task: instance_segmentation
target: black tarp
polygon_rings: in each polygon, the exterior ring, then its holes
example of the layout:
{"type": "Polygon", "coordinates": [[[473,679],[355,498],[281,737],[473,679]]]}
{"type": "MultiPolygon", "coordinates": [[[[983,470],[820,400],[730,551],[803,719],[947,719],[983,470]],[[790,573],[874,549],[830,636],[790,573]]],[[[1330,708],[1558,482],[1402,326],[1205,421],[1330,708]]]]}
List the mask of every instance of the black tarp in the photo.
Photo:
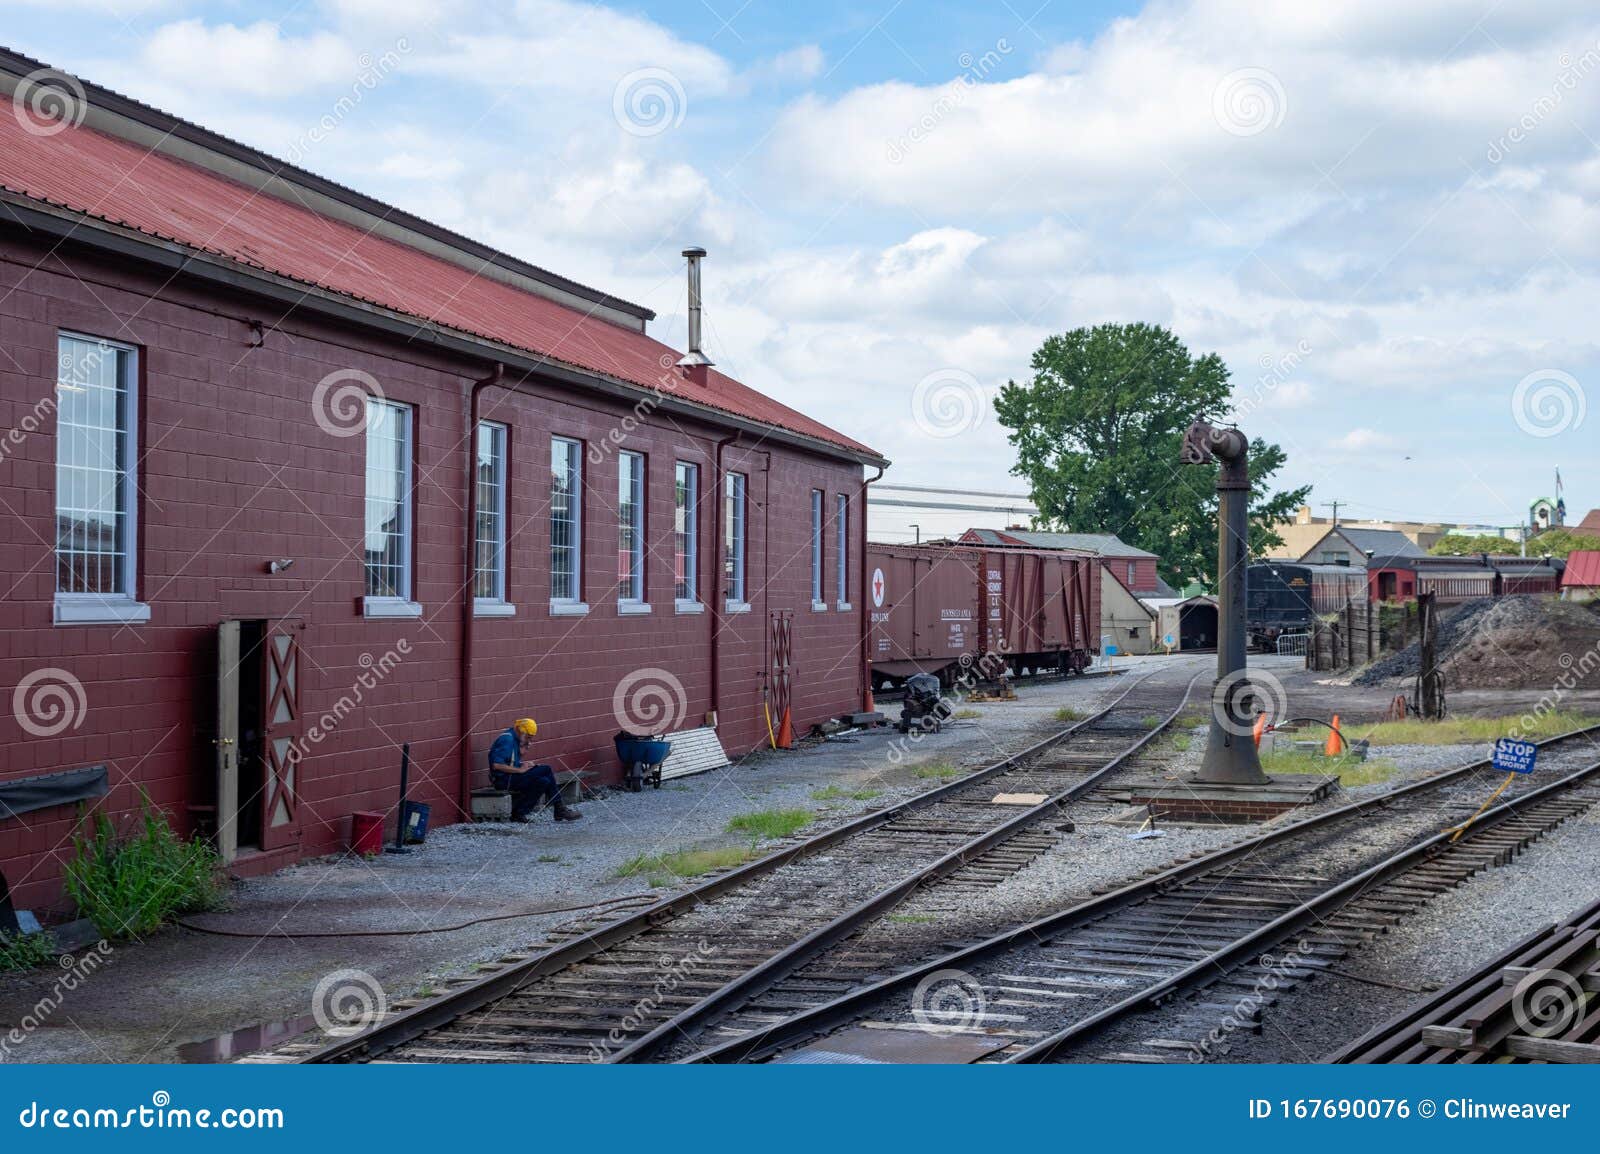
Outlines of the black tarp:
{"type": "Polygon", "coordinates": [[[17,817],[28,812],[103,796],[108,792],[108,777],[105,765],[100,765],[0,783],[0,820],[17,817]]]}

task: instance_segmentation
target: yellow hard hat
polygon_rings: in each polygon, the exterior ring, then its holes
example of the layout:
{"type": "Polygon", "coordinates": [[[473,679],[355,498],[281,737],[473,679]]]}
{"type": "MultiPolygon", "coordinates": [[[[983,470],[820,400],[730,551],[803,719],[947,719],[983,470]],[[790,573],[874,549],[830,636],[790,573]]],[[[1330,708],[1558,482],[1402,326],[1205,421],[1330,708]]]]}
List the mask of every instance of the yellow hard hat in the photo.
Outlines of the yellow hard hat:
{"type": "Polygon", "coordinates": [[[513,729],[518,735],[533,737],[537,732],[537,724],[532,718],[522,718],[514,722],[513,729]]]}

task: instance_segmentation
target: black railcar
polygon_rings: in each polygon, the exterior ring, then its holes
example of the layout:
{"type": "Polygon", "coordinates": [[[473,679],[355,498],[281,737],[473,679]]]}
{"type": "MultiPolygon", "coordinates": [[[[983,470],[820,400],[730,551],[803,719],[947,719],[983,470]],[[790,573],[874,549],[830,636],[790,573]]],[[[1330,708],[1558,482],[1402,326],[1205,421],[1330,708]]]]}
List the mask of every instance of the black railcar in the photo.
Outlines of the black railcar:
{"type": "Polygon", "coordinates": [[[1267,561],[1251,565],[1246,570],[1247,633],[1251,643],[1259,649],[1271,649],[1280,635],[1309,631],[1316,615],[1337,612],[1349,602],[1365,603],[1367,596],[1367,574],[1363,567],[1267,561]]]}

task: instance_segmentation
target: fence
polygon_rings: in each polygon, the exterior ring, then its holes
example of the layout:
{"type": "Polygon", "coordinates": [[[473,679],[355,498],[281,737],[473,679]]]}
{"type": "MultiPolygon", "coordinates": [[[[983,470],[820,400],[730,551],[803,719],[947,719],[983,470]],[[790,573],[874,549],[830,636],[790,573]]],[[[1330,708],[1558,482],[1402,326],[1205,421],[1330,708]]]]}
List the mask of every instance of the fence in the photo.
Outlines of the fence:
{"type": "Polygon", "coordinates": [[[1276,641],[1276,651],[1279,656],[1306,656],[1309,648],[1310,633],[1288,633],[1280,635],[1276,641]]]}
{"type": "Polygon", "coordinates": [[[1384,631],[1381,624],[1382,613],[1378,604],[1369,600],[1358,603],[1349,601],[1329,619],[1315,621],[1306,651],[1307,668],[1318,671],[1332,671],[1365,664],[1378,658],[1383,650],[1384,631]]]}

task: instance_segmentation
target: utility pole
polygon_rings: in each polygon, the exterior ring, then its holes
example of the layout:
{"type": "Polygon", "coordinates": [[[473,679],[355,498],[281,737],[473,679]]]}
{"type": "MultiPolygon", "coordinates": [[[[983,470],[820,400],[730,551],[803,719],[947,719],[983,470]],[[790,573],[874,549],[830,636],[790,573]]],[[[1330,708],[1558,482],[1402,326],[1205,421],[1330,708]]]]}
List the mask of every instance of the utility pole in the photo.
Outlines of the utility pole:
{"type": "Polygon", "coordinates": [[[1338,510],[1341,504],[1349,504],[1336,500],[1329,502],[1324,502],[1324,507],[1330,507],[1332,511],[1332,527],[1337,528],[1339,523],[1338,520],[1338,510]]]}
{"type": "Polygon", "coordinates": [[[1219,458],[1221,462],[1216,485],[1219,501],[1218,570],[1219,582],[1217,679],[1212,692],[1212,716],[1206,751],[1195,781],[1208,784],[1261,785],[1271,781],[1262,769],[1253,736],[1258,696],[1246,672],[1246,568],[1248,560],[1248,439],[1238,428],[1216,428],[1199,419],[1186,430],[1181,459],[1187,464],[1203,464],[1219,458]]]}

